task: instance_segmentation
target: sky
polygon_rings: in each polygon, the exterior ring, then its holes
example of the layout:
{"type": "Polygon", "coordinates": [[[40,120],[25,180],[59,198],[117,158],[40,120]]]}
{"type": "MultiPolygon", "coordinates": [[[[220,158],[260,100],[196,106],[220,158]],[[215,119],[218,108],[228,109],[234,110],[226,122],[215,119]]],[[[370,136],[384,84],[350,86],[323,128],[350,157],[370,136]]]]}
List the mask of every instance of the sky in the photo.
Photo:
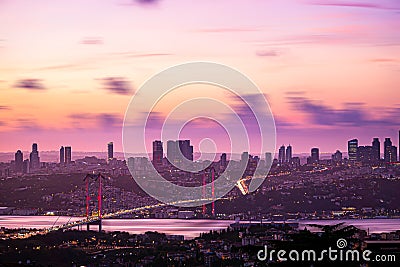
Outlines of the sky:
{"type": "MultiPolygon", "coordinates": [[[[177,64],[194,61],[209,61],[227,65],[247,75],[260,89],[270,105],[276,124],[276,146],[291,144],[295,153],[308,152],[311,147],[319,147],[321,152],[347,151],[347,140],[358,138],[360,144],[370,144],[373,137],[390,137],[397,145],[400,117],[400,2],[395,0],[365,1],[316,0],[266,1],[207,0],[199,1],[169,0],[106,0],[100,1],[0,0],[0,152],[12,152],[18,149],[29,150],[33,142],[37,142],[41,151],[58,150],[61,145],[70,145],[76,151],[105,151],[108,142],[113,141],[116,151],[122,151],[122,125],[127,105],[143,83],[161,70],[177,64]]],[[[247,112],[234,96],[217,87],[196,85],[179,88],[180,92],[164,98],[155,108],[154,115],[161,123],[182,101],[209,94],[239,112],[247,112]]],[[[193,139],[195,150],[199,150],[199,141],[211,137],[218,151],[229,150],[228,138],[219,124],[195,120],[187,124],[183,137],[193,139]]],[[[185,120],[187,112],[196,108],[192,106],[181,110],[174,120],[185,120]]],[[[214,112],[216,118],[222,118],[225,114],[220,108],[211,106],[206,110],[214,112]]],[[[207,140],[203,145],[207,151],[214,146],[207,140]]],[[[139,115],[146,112],[138,108],[139,115]]]]}

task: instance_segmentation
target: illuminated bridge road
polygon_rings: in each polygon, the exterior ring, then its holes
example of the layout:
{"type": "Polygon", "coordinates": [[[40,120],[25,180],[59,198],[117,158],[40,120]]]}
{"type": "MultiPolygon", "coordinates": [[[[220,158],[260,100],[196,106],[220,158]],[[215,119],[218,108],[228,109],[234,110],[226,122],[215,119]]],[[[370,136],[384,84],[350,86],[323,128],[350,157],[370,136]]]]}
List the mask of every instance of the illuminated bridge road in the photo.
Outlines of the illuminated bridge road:
{"type": "MultiPolygon", "coordinates": [[[[61,230],[65,229],[69,229],[83,225],[86,225],[100,220],[101,219],[114,218],[122,215],[129,214],[141,211],[146,210],[174,205],[184,204],[209,201],[213,199],[196,199],[198,200],[193,200],[179,201],[166,204],[165,203],[161,203],[153,205],[148,205],[140,207],[118,211],[113,213],[109,213],[105,214],[100,218],[97,216],[93,216],[76,221],[70,222],[57,226],[53,226],[49,228],[38,230],[33,230],[24,234],[19,234],[9,238],[15,239],[20,238],[18,239],[28,238],[35,235],[41,235],[49,233],[49,232],[61,230]]],[[[227,200],[231,200],[233,198],[220,198],[217,200],[223,199],[227,200]]]]}

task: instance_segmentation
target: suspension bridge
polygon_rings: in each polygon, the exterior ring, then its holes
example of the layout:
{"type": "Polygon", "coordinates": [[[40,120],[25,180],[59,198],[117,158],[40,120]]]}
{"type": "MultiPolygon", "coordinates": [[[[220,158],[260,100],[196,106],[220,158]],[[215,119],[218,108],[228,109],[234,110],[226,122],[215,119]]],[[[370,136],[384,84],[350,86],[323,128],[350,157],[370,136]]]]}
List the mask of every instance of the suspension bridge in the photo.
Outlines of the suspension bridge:
{"type": "MultiPolygon", "coordinates": [[[[68,222],[57,226],[58,217],[51,227],[37,230],[32,230],[24,234],[17,234],[14,238],[27,238],[36,235],[43,235],[54,231],[63,230],[82,227],[82,226],[86,225],[88,230],[90,229],[90,225],[97,225],[100,232],[102,229],[102,219],[117,218],[123,215],[136,213],[137,212],[170,206],[176,206],[186,204],[200,203],[199,204],[211,201],[211,204],[203,205],[203,213],[206,213],[207,205],[211,205],[211,212],[214,217],[215,215],[215,208],[214,203],[215,199],[214,190],[214,186],[212,186],[212,198],[205,198],[205,193],[203,190],[203,198],[198,199],[178,201],[169,203],[160,203],[151,205],[147,205],[130,209],[126,209],[104,214],[102,212],[102,207],[103,195],[102,188],[103,184],[102,180],[106,178],[100,174],[88,174],[84,177],[86,192],[86,216],[82,219],[74,221],[70,221],[72,216],[68,222]],[[90,185],[94,183],[98,183],[97,195],[92,195],[90,185]],[[92,201],[97,202],[97,209],[95,212],[91,212],[90,208],[92,201]]],[[[215,170],[211,168],[209,175],[208,180],[204,174],[203,179],[203,185],[205,185],[208,181],[214,184],[215,174],[215,170]]],[[[227,200],[231,198],[218,198],[227,200]]]]}

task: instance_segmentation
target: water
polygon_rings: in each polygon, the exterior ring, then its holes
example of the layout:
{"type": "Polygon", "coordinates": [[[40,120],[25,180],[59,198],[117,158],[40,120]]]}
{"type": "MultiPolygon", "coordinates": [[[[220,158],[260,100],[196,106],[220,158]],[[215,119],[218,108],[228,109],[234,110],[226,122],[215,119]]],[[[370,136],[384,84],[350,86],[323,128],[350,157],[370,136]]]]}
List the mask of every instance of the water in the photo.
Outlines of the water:
{"type": "MultiPolygon", "coordinates": [[[[204,232],[208,232],[212,230],[226,229],[231,224],[235,222],[231,220],[206,220],[162,219],[103,219],[103,229],[106,231],[125,231],[134,234],[139,234],[148,231],[155,231],[172,235],[182,235],[187,239],[193,238],[204,232]]],[[[358,220],[299,220],[299,229],[306,227],[311,230],[314,230],[306,224],[331,225],[343,222],[347,225],[353,225],[358,228],[369,231],[371,233],[392,232],[390,231],[400,230],[400,219],[368,219],[358,220]]],[[[82,219],[78,217],[56,216],[0,216],[0,227],[13,228],[47,228],[56,225],[60,225],[66,223],[70,220],[72,221],[82,219]]],[[[95,224],[91,228],[95,229],[95,224]]]]}

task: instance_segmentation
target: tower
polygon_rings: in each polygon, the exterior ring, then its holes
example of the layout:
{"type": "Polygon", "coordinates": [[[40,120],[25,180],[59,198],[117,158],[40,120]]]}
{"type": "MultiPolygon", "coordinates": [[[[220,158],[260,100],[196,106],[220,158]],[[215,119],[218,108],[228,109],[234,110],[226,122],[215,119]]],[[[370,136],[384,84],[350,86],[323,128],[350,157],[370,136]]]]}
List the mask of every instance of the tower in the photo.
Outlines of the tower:
{"type": "Polygon", "coordinates": [[[319,149],[317,148],[312,148],[311,151],[311,159],[312,163],[318,163],[319,159],[319,149]]]}
{"type": "Polygon", "coordinates": [[[357,139],[353,139],[349,141],[348,142],[348,157],[350,161],[356,161],[357,159],[358,141],[357,139]]]}
{"type": "Polygon", "coordinates": [[[24,172],[23,171],[23,152],[22,154],[21,150],[18,150],[15,154],[15,172],[20,173],[24,172]]]}
{"type": "Polygon", "coordinates": [[[163,153],[163,143],[160,141],[156,141],[158,140],[154,141],[153,142],[153,163],[154,167],[158,167],[162,165],[163,153]]]}
{"type": "Polygon", "coordinates": [[[220,157],[220,166],[222,167],[226,167],[227,165],[227,157],[226,153],[222,153],[220,157]]]}
{"type": "Polygon", "coordinates": [[[266,152],[265,155],[265,164],[267,168],[268,168],[272,166],[273,160],[272,153],[270,152],[266,152]]]}
{"type": "Polygon", "coordinates": [[[290,162],[292,158],[292,147],[289,143],[289,145],[286,149],[286,160],[284,160],[288,163],[290,163],[290,162]]]}
{"type": "Polygon", "coordinates": [[[168,140],[167,143],[167,158],[169,162],[174,164],[178,163],[182,163],[185,157],[186,160],[193,161],[193,146],[190,145],[190,140],[175,140],[177,141],[168,140]]]}
{"type": "Polygon", "coordinates": [[[391,149],[392,143],[390,138],[385,138],[384,145],[384,161],[386,162],[390,162],[391,160],[391,149]]]}
{"type": "Polygon", "coordinates": [[[60,150],[60,154],[59,158],[60,160],[60,164],[64,164],[65,162],[65,150],[63,146],[61,146],[60,150]]]}
{"type": "Polygon", "coordinates": [[[110,160],[114,158],[113,153],[113,142],[109,142],[107,146],[108,154],[108,155],[107,159],[110,160]]]}
{"type": "Polygon", "coordinates": [[[203,214],[204,215],[208,214],[210,216],[215,217],[215,201],[214,203],[215,195],[215,190],[214,186],[215,176],[215,169],[212,167],[208,169],[208,173],[207,174],[207,169],[203,171],[203,192],[202,190],[203,199],[207,199],[206,187],[207,183],[211,183],[211,193],[212,203],[207,204],[203,204],[202,208],[203,214]]]}
{"type": "Polygon", "coordinates": [[[30,154],[30,170],[36,170],[40,168],[40,159],[38,149],[38,147],[36,143],[33,143],[32,146],[32,152],[30,154]]]}
{"type": "Polygon", "coordinates": [[[372,145],[372,159],[375,163],[376,162],[380,161],[380,143],[379,138],[373,138],[372,145]]]}
{"type": "Polygon", "coordinates": [[[88,222],[87,225],[87,229],[89,232],[90,225],[94,224],[99,226],[99,233],[102,229],[101,219],[102,221],[102,180],[106,178],[100,174],[87,174],[84,179],[86,186],[86,218],[88,222]]]}
{"type": "Polygon", "coordinates": [[[283,144],[279,149],[278,160],[279,164],[283,164],[284,163],[286,159],[285,152],[285,147],[283,144]]]}
{"type": "Polygon", "coordinates": [[[70,164],[72,161],[72,150],[71,146],[66,146],[65,149],[65,162],[66,164],[70,164]]]}

